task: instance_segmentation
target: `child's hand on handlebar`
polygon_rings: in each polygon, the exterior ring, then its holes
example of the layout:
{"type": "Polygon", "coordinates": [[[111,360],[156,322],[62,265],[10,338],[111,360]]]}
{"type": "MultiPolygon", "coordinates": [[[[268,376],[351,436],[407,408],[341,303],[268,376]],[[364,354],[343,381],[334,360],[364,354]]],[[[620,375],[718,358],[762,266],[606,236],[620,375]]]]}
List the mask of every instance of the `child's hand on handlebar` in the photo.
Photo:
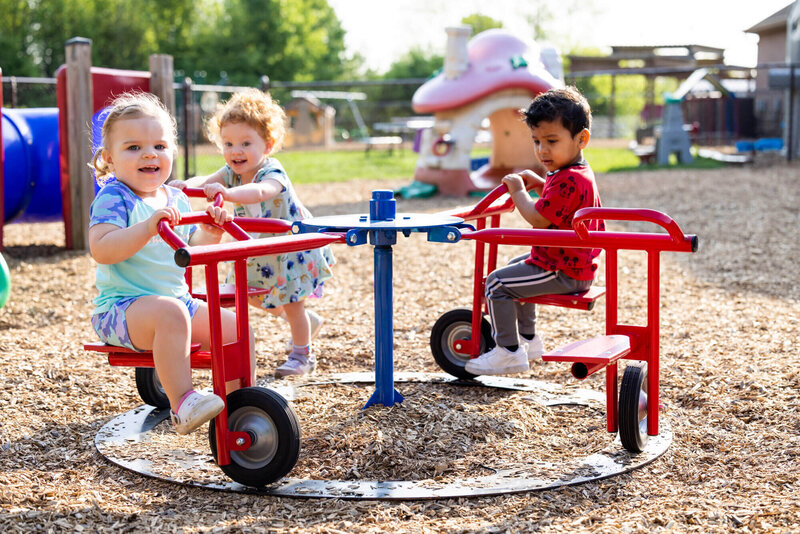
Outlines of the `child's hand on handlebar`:
{"type": "Polygon", "coordinates": [[[233,214],[227,211],[224,207],[220,206],[209,205],[206,210],[208,214],[214,221],[217,225],[222,225],[233,220],[233,214]]]}
{"type": "Polygon", "coordinates": [[[182,180],[179,180],[175,179],[177,180],[172,180],[165,185],[167,185],[178,189],[182,191],[183,190],[187,187],[186,183],[182,180]]]}
{"type": "Polygon", "coordinates": [[[203,191],[206,196],[208,200],[213,200],[217,194],[221,194],[224,201],[226,197],[227,188],[221,184],[217,183],[210,183],[203,186],[203,191]]]}
{"type": "Polygon", "coordinates": [[[171,225],[177,224],[180,220],[180,213],[176,207],[168,206],[167,207],[161,208],[155,211],[152,216],[148,219],[147,226],[149,233],[154,236],[158,233],[158,224],[160,220],[167,219],[167,222],[171,225]]]}
{"type": "Polygon", "coordinates": [[[527,169],[519,173],[524,183],[526,190],[535,189],[544,185],[545,179],[540,176],[531,170],[527,169]]]}
{"type": "Polygon", "coordinates": [[[518,191],[525,191],[525,182],[523,178],[520,174],[509,174],[502,178],[503,185],[504,183],[508,190],[509,195],[510,195],[518,191]]]}
{"type": "Polygon", "coordinates": [[[209,205],[206,210],[207,213],[212,219],[216,225],[211,224],[203,224],[201,225],[204,231],[213,235],[219,236],[225,231],[218,226],[233,220],[233,215],[221,206],[209,205]]]}

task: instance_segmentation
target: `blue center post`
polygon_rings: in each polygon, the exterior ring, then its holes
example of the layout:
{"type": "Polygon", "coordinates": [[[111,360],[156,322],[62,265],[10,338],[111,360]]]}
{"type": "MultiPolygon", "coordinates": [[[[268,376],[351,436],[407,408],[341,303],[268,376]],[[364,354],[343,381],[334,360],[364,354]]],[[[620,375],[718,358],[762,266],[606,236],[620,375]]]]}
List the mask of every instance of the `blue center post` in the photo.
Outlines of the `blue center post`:
{"type": "MultiPolygon", "coordinates": [[[[374,404],[389,406],[403,401],[403,396],[394,388],[393,379],[393,294],[392,290],[393,268],[392,246],[396,243],[397,231],[392,228],[369,232],[370,243],[374,246],[374,269],[375,351],[375,383],[376,389],[364,407],[364,409],[374,404]]],[[[394,221],[396,214],[396,203],[391,190],[375,190],[370,201],[370,221],[394,221]]]]}
{"type": "Polygon", "coordinates": [[[319,231],[339,232],[345,230],[347,246],[357,246],[369,242],[374,248],[374,273],[375,345],[375,391],[363,408],[376,404],[390,406],[403,401],[403,396],[394,388],[393,375],[393,305],[392,282],[393,275],[392,246],[396,244],[398,231],[407,237],[413,232],[427,233],[428,241],[453,243],[460,240],[460,228],[464,226],[462,218],[439,214],[396,214],[396,200],[391,190],[374,190],[370,202],[369,215],[346,215],[317,217],[295,222],[292,228],[293,233],[319,231]]]}

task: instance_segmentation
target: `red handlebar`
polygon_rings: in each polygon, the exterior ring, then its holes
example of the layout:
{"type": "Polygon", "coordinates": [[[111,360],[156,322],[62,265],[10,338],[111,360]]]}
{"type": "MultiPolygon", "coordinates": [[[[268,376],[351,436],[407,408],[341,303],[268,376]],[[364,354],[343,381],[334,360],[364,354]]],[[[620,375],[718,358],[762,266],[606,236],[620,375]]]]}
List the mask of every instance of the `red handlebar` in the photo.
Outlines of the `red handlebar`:
{"type": "MultiPolygon", "coordinates": [[[[185,187],[183,190],[184,194],[190,197],[202,198],[206,198],[204,191],[200,188],[185,187]]],[[[217,207],[222,206],[223,202],[222,193],[217,193],[213,200],[213,205],[217,207]]]]}
{"type": "MultiPolygon", "coordinates": [[[[482,199],[467,213],[458,215],[467,220],[498,213],[502,213],[508,211],[513,211],[514,207],[514,203],[510,196],[501,204],[492,208],[492,204],[500,197],[508,192],[507,187],[503,182],[492,190],[482,199]],[[487,213],[491,207],[491,213],[487,213]]],[[[526,191],[530,191],[530,187],[526,184],[526,191]]]]}
{"type": "MultiPolygon", "coordinates": [[[[492,203],[504,194],[508,192],[507,186],[502,183],[491,191],[480,201],[475,206],[467,215],[467,218],[482,214],[492,203]]],[[[512,202],[509,197],[502,207],[511,207],[506,205],[512,202]]]]}
{"type": "Polygon", "coordinates": [[[676,243],[681,243],[686,239],[684,234],[676,222],[667,215],[661,212],[649,209],[616,208],[594,207],[580,208],[574,215],[572,225],[575,232],[580,239],[588,239],[589,233],[585,222],[589,220],[606,220],[633,221],[654,223],[666,229],[672,239],[676,243]]]}
{"type": "MultiPolygon", "coordinates": [[[[337,242],[344,242],[345,234],[335,234],[327,233],[321,234],[283,235],[272,238],[253,239],[244,229],[252,232],[285,234],[291,230],[291,222],[283,220],[238,217],[220,226],[238,242],[199,246],[188,246],[178,235],[165,218],[158,222],[158,231],[164,241],[176,250],[175,259],[177,264],[183,267],[215,261],[227,261],[271,254],[301,251],[319,247],[337,242]]],[[[204,212],[191,212],[186,214],[182,214],[178,225],[191,224],[214,224],[211,216],[204,212]]]]}
{"type": "MultiPolygon", "coordinates": [[[[208,224],[219,226],[234,238],[240,241],[252,239],[246,231],[262,233],[288,233],[291,229],[291,223],[282,219],[237,217],[234,221],[228,222],[221,225],[216,225],[207,213],[199,212],[192,212],[187,214],[182,213],[179,224],[208,224]]],[[[176,250],[187,246],[163,218],[158,224],[158,232],[166,242],[176,250]]],[[[183,191],[188,197],[206,198],[203,188],[184,187],[183,191]]],[[[217,193],[214,198],[213,205],[218,208],[223,205],[224,201],[221,193],[217,193]]]]}

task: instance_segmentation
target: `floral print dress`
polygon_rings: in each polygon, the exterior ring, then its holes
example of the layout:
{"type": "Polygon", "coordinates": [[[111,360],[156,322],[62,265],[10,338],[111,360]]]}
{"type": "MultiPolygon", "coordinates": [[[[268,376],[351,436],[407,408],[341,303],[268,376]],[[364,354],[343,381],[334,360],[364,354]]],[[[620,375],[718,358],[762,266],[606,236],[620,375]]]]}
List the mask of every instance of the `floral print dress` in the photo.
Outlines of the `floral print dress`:
{"type": "MultiPolygon", "coordinates": [[[[322,297],[324,281],[332,276],[331,266],[335,264],[335,259],[329,246],[321,248],[305,251],[249,258],[247,262],[248,285],[272,290],[262,296],[262,307],[268,309],[303,300],[308,297],[322,297]]],[[[257,204],[235,205],[234,212],[236,216],[245,217],[278,218],[290,221],[296,221],[311,217],[311,213],[304,207],[294,190],[288,176],[280,163],[274,158],[268,158],[263,166],[255,175],[253,183],[274,180],[283,186],[282,192],[272,198],[257,204]]],[[[240,176],[234,173],[227,164],[222,170],[226,188],[242,185],[240,176]]],[[[253,234],[254,238],[268,237],[282,234],[253,234]]]]}

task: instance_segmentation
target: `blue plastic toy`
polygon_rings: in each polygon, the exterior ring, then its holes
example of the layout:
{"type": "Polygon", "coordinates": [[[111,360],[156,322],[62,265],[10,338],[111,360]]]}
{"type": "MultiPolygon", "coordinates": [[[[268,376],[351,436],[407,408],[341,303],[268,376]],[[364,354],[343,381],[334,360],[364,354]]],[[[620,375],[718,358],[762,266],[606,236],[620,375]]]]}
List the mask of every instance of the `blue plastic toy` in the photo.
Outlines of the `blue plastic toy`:
{"type": "Polygon", "coordinates": [[[5,220],[0,222],[40,222],[57,221],[62,219],[62,203],[59,159],[58,108],[39,108],[17,109],[2,108],[2,129],[4,156],[4,187],[3,196],[5,220]]]}

